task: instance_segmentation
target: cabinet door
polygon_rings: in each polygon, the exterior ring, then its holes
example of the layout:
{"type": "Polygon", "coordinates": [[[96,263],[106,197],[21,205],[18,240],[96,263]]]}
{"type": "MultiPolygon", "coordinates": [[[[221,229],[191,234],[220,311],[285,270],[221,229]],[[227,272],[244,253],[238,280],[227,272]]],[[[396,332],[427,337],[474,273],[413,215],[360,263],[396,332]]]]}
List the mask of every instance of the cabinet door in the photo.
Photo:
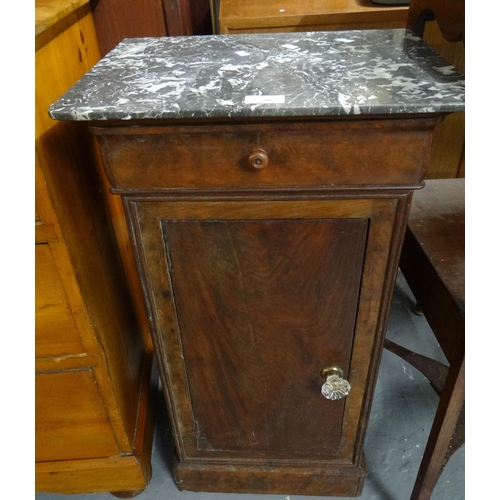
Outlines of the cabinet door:
{"type": "Polygon", "coordinates": [[[391,216],[380,222],[383,204],[392,207],[392,202],[335,200],[327,202],[129,202],[128,206],[155,328],[156,348],[162,359],[163,376],[180,457],[205,457],[267,459],[351,459],[371,349],[359,348],[357,354],[353,352],[357,327],[363,345],[375,333],[380,295],[375,295],[384,281],[385,267],[366,257],[377,238],[377,258],[386,261],[392,224],[391,216]],[[357,382],[352,399],[326,400],[321,393],[321,370],[331,366],[339,366],[349,379],[354,357],[358,365],[354,377],[357,382]],[[361,312],[359,306],[363,283],[369,288],[361,312]],[[381,242],[380,235],[380,227],[386,228],[381,242]]]}
{"type": "Polygon", "coordinates": [[[368,221],[361,219],[303,220],[165,221],[162,226],[185,361],[195,424],[198,450],[252,451],[271,455],[319,455],[330,456],[340,445],[344,400],[333,402],[321,396],[321,369],[334,364],[347,369],[349,365],[368,221]]]}

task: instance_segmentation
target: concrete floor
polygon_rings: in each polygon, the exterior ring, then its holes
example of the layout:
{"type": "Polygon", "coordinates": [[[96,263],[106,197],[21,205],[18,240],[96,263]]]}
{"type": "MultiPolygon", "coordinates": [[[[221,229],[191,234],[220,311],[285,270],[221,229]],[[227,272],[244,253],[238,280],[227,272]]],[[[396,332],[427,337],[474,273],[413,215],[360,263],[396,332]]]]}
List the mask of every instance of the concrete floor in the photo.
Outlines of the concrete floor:
{"type": "MultiPolygon", "coordinates": [[[[425,377],[415,369],[392,353],[384,350],[365,445],[365,453],[368,472],[361,500],[409,500],[438,402],[438,397],[425,377]]],[[[166,416],[166,410],[161,397],[158,413],[152,461],[153,474],[149,487],[136,499],[141,500],[282,500],[320,500],[327,497],[302,497],[282,495],[216,494],[177,491],[168,466],[168,458],[173,451],[166,416]]],[[[403,278],[399,275],[394,295],[387,334],[388,338],[410,349],[444,362],[444,357],[424,317],[413,314],[413,298],[403,278]]],[[[432,500],[463,500],[465,496],[465,446],[461,447],[450,460],[433,492],[432,500]]],[[[109,500],[116,498],[107,493],[71,495],[71,500],[109,500]]],[[[68,495],[37,493],[34,500],[68,500],[68,495]]]]}

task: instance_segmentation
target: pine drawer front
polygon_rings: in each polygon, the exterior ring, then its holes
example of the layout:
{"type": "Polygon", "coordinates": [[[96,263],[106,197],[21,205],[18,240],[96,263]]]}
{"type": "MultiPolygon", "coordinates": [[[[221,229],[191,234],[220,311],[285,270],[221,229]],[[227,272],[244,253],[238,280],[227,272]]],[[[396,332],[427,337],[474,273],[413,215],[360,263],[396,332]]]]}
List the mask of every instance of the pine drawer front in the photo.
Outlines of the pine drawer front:
{"type": "Polygon", "coordinates": [[[42,358],[62,356],[73,354],[86,353],[78,330],[50,247],[48,243],[35,244],[36,279],[35,288],[35,354],[36,358],[42,358]]]}
{"type": "Polygon", "coordinates": [[[35,377],[36,403],[36,462],[42,462],[114,456],[120,453],[112,431],[109,425],[107,414],[96,384],[92,370],[88,368],[70,371],[38,373],[35,377]]]}

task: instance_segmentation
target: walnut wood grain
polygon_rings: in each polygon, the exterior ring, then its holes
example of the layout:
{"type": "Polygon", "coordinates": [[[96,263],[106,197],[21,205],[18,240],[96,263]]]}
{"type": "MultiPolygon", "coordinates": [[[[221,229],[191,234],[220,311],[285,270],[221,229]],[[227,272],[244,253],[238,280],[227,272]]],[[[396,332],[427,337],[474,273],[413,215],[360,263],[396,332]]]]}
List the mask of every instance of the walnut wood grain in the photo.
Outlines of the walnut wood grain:
{"type": "Polygon", "coordinates": [[[106,173],[113,192],[122,194],[149,317],[176,449],[173,473],[179,488],[200,491],[350,495],[360,495],[364,477],[363,446],[412,191],[421,184],[428,164],[431,135],[440,118],[377,120],[302,120],[188,124],[190,122],[101,126],[93,122],[91,129],[99,141],[106,173]],[[324,412],[319,375],[329,357],[339,357],[353,388],[341,405],[343,410],[324,412]],[[258,172],[248,164],[248,155],[259,148],[265,151],[270,163],[258,172]],[[311,483],[311,475],[321,479],[311,483]]]}
{"type": "Polygon", "coordinates": [[[223,188],[252,187],[384,185],[418,184],[424,175],[431,142],[431,134],[437,122],[433,119],[411,121],[401,120],[353,121],[322,123],[313,122],[230,126],[221,125],[188,127],[141,127],[125,130],[118,128],[92,128],[101,145],[105,169],[115,191],[146,189],[150,191],[172,188],[200,188],[219,187],[223,188]],[[248,165],[248,157],[256,149],[265,150],[270,163],[260,171],[248,165]]]}
{"type": "Polygon", "coordinates": [[[316,466],[312,463],[308,463],[301,466],[288,465],[284,467],[277,466],[272,462],[265,465],[237,464],[209,464],[185,462],[181,463],[174,461],[174,475],[177,487],[182,490],[218,492],[225,491],[244,493],[250,491],[260,494],[282,494],[286,492],[298,492],[311,495],[339,496],[356,497],[361,495],[366,473],[366,467],[364,463],[358,468],[351,465],[337,464],[326,467],[316,466]]]}
{"type": "Polygon", "coordinates": [[[335,457],[340,444],[344,401],[329,402],[320,393],[322,368],[332,365],[342,366],[347,378],[367,227],[367,219],[332,219],[300,221],[165,221],[162,226],[169,265],[193,408],[197,450],[231,451],[234,458],[242,449],[248,458],[254,450],[256,457],[335,457]]]}
{"type": "MultiPolygon", "coordinates": [[[[197,434],[190,399],[185,397],[190,391],[186,376],[184,344],[178,324],[169,274],[162,233],[162,220],[206,220],[222,218],[226,220],[299,218],[307,221],[318,216],[336,218],[371,219],[368,246],[369,257],[364,264],[364,274],[361,292],[363,299],[356,326],[355,352],[352,358],[350,375],[356,380],[352,395],[347,398],[342,432],[344,437],[340,451],[340,463],[349,464],[358,472],[350,478],[358,484],[362,457],[362,437],[371,402],[372,385],[367,384],[377,366],[375,362],[371,368],[372,346],[377,337],[383,336],[387,308],[379,308],[380,300],[389,301],[395,268],[387,266],[387,260],[392,253],[397,251],[402,235],[394,239],[395,211],[400,206],[393,199],[381,197],[367,198],[366,193],[353,198],[340,197],[336,200],[309,199],[296,195],[297,201],[243,201],[230,201],[168,202],[152,198],[136,203],[132,197],[127,206],[131,215],[134,239],[138,247],[141,273],[144,277],[156,333],[157,352],[162,362],[164,385],[169,403],[179,457],[198,457],[204,461],[214,456],[231,457],[232,451],[200,450],[197,446],[197,434]]],[[[282,457],[276,464],[283,472],[291,466],[290,458],[282,457]]],[[[325,462],[323,473],[341,466],[331,459],[325,462]]],[[[196,475],[199,481],[185,487],[204,489],[202,475],[196,475]]],[[[256,456],[255,452],[237,453],[245,462],[256,456]]],[[[221,467],[220,474],[234,474],[234,469],[221,467]]],[[[191,466],[182,461],[182,471],[191,466]]],[[[327,480],[330,485],[344,480],[327,480]]],[[[284,492],[286,480],[282,480],[281,487],[284,492]]],[[[241,472],[242,482],[245,475],[243,467],[241,472]]],[[[309,491],[305,487],[296,491],[309,491]]],[[[330,491],[340,491],[337,486],[330,491]]]]}

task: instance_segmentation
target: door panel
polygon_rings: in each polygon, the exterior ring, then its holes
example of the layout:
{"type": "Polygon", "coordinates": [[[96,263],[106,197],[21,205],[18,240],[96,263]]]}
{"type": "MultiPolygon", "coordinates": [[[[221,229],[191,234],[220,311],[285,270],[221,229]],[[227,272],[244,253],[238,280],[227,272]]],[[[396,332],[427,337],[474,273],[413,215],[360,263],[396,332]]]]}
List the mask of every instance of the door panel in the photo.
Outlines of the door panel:
{"type": "Polygon", "coordinates": [[[321,369],[336,364],[348,374],[368,225],[367,219],[358,218],[334,219],[284,220],[169,220],[161,222],[188,381],[194,421],[197,451],[226,450],[233,456],[240,450],[255,452],[255,456],[334,457],[340,446],[345,400],[328,401],[321,394],[321,369]]]}

